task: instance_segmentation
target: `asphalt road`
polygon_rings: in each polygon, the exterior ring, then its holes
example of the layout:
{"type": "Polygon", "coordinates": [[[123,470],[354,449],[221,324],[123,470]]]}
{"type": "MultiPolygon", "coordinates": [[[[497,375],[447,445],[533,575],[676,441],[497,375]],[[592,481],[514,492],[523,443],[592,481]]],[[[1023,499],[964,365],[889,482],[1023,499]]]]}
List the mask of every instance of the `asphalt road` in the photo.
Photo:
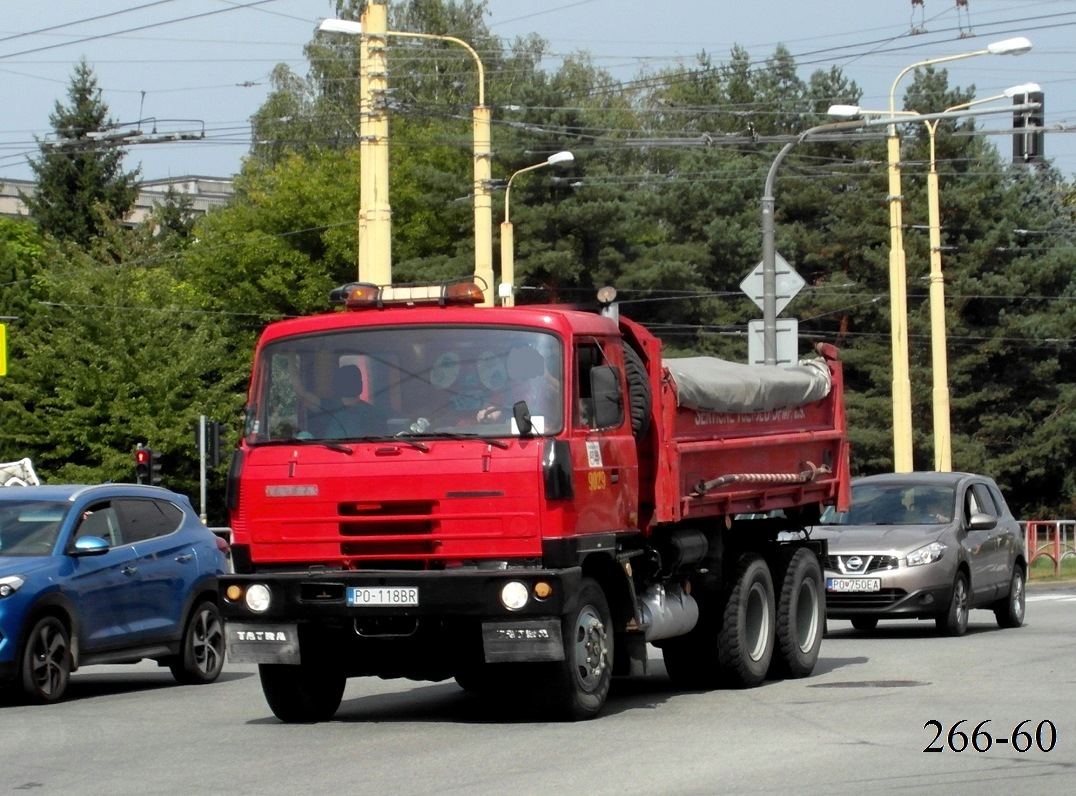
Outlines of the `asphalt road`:
{"type": "Polygon", "coordinates": [[[1030,588],[1026,624],[1018,630],[998,630],[990,612],[973,611],[968,635],[959,639],[939,638],[928,622],[883,623],[871,634],[858,633],[846,622],[832,622],[815,673],[807,679],[768,683],[754,690],[681,693],[672,689],[658,660],[659,674],[616,683],[605,713],[595,721],[555,725],[518,718],[511,708],[511,693],[491,705],[460,690],[455,684],[352,679],[335,720],[317,725],[281,725],[262,699],[255,666],[227,666],[218,683],[178,688],[167,671],[150,664],[88,668],[74,675],[67,701],[47,708],[0,701],[0,793],[157,794],[227,793],[234,794],[523,794],[536,793],[645,794],[779,793],[783,794],[1024,792],[1038,794],[1071,793],[1076,785],[1076,586],[1030,588]]]}

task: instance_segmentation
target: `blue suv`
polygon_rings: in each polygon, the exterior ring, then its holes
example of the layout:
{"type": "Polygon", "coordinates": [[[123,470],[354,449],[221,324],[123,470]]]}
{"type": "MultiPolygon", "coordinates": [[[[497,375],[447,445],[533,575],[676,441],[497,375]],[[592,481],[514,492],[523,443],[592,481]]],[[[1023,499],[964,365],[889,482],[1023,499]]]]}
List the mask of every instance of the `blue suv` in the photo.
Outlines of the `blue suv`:
{"type": "Polygon", "coordinates": [[[210,683],[218,677],[224,662],[224,635],[218,606],[217,579],[227,568],[227,543],[205,528],[186,497],[162,488],[127,484],[0,487],[0,687],[19,687],[32,702],[49,703],[62,698],[73,672],[84,665],[130,663],[149,658],[168,668],[179,683],[210,683]]]}

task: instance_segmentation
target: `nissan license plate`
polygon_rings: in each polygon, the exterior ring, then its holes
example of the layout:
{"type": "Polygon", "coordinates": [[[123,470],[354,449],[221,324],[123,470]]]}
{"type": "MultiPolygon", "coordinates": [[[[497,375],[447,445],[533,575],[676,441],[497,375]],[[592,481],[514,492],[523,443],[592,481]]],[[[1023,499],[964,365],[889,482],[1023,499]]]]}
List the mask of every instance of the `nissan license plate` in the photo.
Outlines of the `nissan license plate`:
{"type": "Polygon", "coordinates": [[[879,578],[828,578],[826,581],[826,590],[829,592],[879,592],[881,587],[879,578]]]}
{"type": "Polygon", "coordinates": [[[419,602],[418,587],[348,587],[347,592],[347,606],[368,607],[417,606],[419,602]]]}

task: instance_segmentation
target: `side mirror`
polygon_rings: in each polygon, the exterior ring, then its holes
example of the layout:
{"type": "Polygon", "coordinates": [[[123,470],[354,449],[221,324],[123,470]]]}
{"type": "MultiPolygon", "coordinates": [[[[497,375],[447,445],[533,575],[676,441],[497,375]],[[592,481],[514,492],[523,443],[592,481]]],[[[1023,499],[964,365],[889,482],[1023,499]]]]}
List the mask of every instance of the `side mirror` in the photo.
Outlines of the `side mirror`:
{"type": "Polygon", "coordinates": [[[521,436],[530,436],[534,430],[530,412],[526,401],[521,400],[514,403],[513,408],[513,418],[521,436]]]}
{"type": "Polygon", "coordinates": [[[110,550],[110,546],[107,540],[102,537],[94,536],[86,536],[78,539],[69,550],[69,554],[77,557],[84,556],[95,556],[105,554],[110,550]]]}
{"type": "Polygon", "coordinates": [[[621,425],[624,418],[624,404],[619,367],[611,365],[594,367],[590,372],[591,388],[594,404],[594,426],[598,428],[609,428],[621,425]]]}
{"type": "Polygon", "coordinates": [[[997,518],[984,513],[974,513],[969,517],[968,530],[990,530],[996,527],[997,523],[997,518]]]}

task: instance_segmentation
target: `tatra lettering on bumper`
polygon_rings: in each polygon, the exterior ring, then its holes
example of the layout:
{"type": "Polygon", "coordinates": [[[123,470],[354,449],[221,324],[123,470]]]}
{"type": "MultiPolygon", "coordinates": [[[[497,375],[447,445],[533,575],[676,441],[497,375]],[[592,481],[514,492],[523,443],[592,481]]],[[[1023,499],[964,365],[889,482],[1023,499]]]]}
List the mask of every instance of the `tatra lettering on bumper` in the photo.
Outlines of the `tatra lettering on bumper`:
{"type": "Polygon", "coordinates": [[[509,622],[483,622],[482,631],[485,660],[491,662],[556,661],[564,660],[564,651],[561,636],[559,618],[535,620],[521,620],[509,622]]]}
{"type": "Polygon", "coordinates": [[[300,664],[300,659],[297,626],[288,624],[256,625],[226,622],[225,627],[228,660],[233,663],[279,664],[300,664]]]}

